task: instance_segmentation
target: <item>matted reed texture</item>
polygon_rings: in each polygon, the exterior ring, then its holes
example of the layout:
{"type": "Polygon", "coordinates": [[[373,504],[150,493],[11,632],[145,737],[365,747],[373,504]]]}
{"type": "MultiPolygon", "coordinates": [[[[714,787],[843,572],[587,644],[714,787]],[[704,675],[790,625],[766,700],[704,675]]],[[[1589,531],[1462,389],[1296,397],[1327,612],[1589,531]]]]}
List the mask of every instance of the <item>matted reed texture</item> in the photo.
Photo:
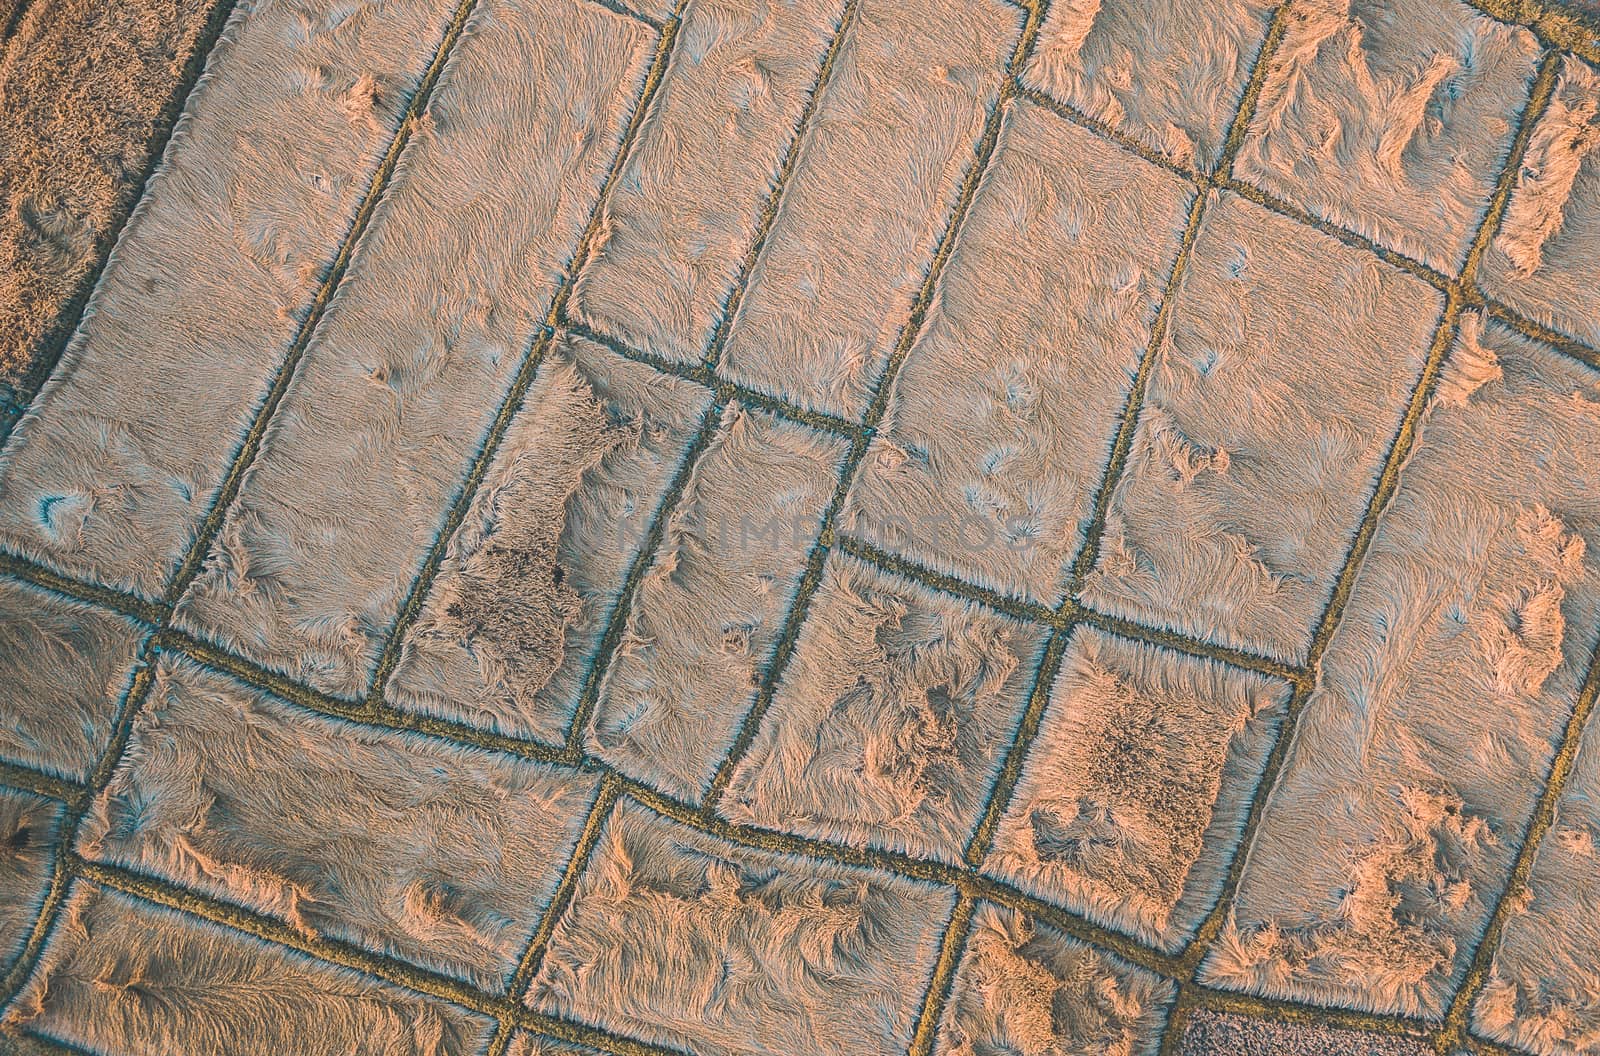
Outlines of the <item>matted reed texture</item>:
{"type": "Polygon", "coordinates": [[[687,0],[642,8],[608,0],[6,0],[0,87],[0,262],[0,437],[0,1051],[136,1056],[282,1053],[933,1056],[1600,1054],[1600,732],[1585,729],[1600,680],[1600,32],[1592,9],[1518,0],[687,0]]]}

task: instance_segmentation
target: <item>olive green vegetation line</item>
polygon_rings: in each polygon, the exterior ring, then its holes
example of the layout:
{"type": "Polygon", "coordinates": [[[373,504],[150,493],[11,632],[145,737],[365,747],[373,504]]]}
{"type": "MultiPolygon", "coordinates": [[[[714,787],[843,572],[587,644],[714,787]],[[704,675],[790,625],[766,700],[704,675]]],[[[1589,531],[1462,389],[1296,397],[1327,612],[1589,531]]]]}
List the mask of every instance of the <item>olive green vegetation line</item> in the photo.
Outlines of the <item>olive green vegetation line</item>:
{"type": "MultiPolygon", "coordinates": [[[[155,633],[147,637],[106,749],[93,768],[84,795],[69,806],[60,832],[53,876],[22,951],[0,983],[0,1009],[8,1008],[30,975],[61,907],[63,896],[74,874],[71,848],[84,812],[93,794],[104,787],[121,758],[135,717],[152,685],[154,652],[167,627],[174,605],[198,573],[203,560],[221,526],[226,509],[237,494],[244,472],[258,451],[270,417],[278,405],[315,328],[345,272],[357,240],[366,227],[433,90],[448,57],[477,1],[462,0],[445,30],[426,73],[413,94],[387,152],[372,179],[370,186],[268,395],[259,410],[220,491],[161,602],[155,633]]],[[[58,587],[66,585],[59,576],[54,578],[58,587]]]]}
{"type": "Polygon", "coordinates": [[[709,389],[723,402],[736,402],[816,430],[852,439],[867,431],[860,424],[829,413],[804,409],[772,395],[724,378],[714,369],[703,364],[689,365],[631,347],[615,336],[600,332],[584,324],[568,320],[561,327],[565,333],[605,347],[621,357],[648,365],[659,372],[687,380],[709,389]]]}
{"type": "Polygon", "coordinates": [[[1573,359],[1580,361],[1595,370],[1600,371],[1600,351],[1578,340],[1519,314],[1502,303],[1491,298],[1486,298],[1483,306],[1489,317],[1524,336],[1554,349],[1573,359]]]}
{"type": "Polygon", "coordinates": [[[909,1056],[931,1056],[945,1008],[948,1001],[977,903],[974,896],[962,892],[956,903],[941,940],[940,949],[919,1011],[909,1050],[909,1056]]]}

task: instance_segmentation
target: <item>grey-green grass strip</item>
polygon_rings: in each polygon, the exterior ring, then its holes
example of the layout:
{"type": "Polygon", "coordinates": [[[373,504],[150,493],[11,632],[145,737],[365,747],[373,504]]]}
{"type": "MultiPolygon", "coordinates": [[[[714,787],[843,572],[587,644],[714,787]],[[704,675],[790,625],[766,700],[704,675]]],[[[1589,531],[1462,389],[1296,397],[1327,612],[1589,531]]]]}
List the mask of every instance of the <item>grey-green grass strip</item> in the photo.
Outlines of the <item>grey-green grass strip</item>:
{"type": "Polygon", "coordinates": [[[734,401],[817,430],[851,438],[864,431],[859,424],[831,414],[804,409],[774,396],[725,379],[704,364],[692,365],[680,363],[655,354],[631,347],[617,337],[597,331],[588,326],[569,320],[563,322],[562,329],[567,333],[605,347],[619,356],[651,367],[659,372],[693,382],[711,390],[725,401],[734,401]]]}
{"type": "Polygon", "coordinates": [[[87,787],[81,783],[31,768],[0,760],[0,786],[32,793],[61,801],[70,809],[79,808],[89,792],[87,787]]]}
{"type": "Polygon", "coordinates": [[[939,952],[925,997],[919,1011],[908,1056],[931,1056],[934,1046],[944,1006],[948,1001],[966,937],[969,931],[977,902],[973,896],[963,893],[953,908],[952,916],[945,929],[939,952]]]}
{"type": "Polygon", "coordinates": [[[1524,316],[1500,302],[1490,298],[1484,301],[1484,308],[1490,317],[1522,335],[1546,345],[1596,370],[1600,370],[1600,350],[1566,334],[1524,316]]]}

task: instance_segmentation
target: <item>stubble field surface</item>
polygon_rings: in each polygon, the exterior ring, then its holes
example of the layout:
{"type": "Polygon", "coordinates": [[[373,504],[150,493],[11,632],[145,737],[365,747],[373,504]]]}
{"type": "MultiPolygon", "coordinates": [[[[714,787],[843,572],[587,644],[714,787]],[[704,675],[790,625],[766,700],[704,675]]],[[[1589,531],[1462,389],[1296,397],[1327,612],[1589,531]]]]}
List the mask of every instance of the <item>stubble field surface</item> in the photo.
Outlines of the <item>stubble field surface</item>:
{"type": "Polygon", "coordinates": [[[0,716],[0,1052],[110,1056],[373,1053],[385,1056],[1351,1056],[1600,1055],[1600,619],[1600,8],[1491,0],[662,0],[0,0],[0,716]]]}

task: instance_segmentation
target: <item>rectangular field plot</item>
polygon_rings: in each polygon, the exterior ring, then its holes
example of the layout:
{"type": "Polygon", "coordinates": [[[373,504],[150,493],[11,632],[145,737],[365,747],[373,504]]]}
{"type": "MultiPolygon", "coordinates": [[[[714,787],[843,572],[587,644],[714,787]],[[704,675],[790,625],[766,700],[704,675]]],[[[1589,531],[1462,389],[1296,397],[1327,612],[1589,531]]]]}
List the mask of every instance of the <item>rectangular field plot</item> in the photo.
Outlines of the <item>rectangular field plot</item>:
{"type": "Polygon", "coordinates": [[[705,1056],[791,1052],[800,1038],[804,1051],[822,1056],[902,1056],[953,905],[951,891],[867,869],[831,865],[739,846],[690,830],[623,799],[613,813],[554,935],[527,1002],[536,1009],[575,1018],[631,1038],[705,1056]]]}
{"type": "Polygon", "coordinates": [[[1245,818],[1279,731],[1290,691],[1287,683],[1198,658],[1079,627],[1068,647],[1046,709],[983,870],[1045,900],[1170,952],[1176,953],[1215,903],[1243,833],[1245,818]]]}
{"type": "Polygon", "coordinates": [[[774,699],[720,806],[723,814],[735,822],[959,863],[1029,698],[1048,631],[879,572],[836,553],[829,561],[774,699]]]}
{"type": "Polygon", "coordinates": [[[75,882],[41,962],[8,1014],[8,1023],[89,1051],[120,1056],[237,1056],[242,1053],[382,1053],[386,1056],[481,1056],[495,1028],[493,1020],[439,1000],[410,992],[241,933],[80,880],[75,882]]]}
{"type": "Polygon", "coordinates": [[[1452,276],[1460,270],[1510,149],[1538,62],[1539,42],[1528,30],[1496,21],[1459,0],[1389,0],[1383,3],[1351,3],[1346,0],[1305,0],[1290,7],[1284,39],[1274,53],[1235,170],[1239,177],[1314,214],[1452,276]]]}
{"type": "Polygon", "coordinates": [[[1028,84],[1183,164],[1208,172],[1214,168],[1267,30],[1275,4],[1270,0],[1097,0],[1093,2],[1054,3],[1049,7],[1035,54],[1025,72],[1028,84]]]}
{"type": "Polygon", "coordinates": [[[74,780],[86,781],[110,743],[119,707],[132,679],[132,669],[149,631],[122,616],[7,578],[0,578],[0,715],[0,759],[74,780]]]}
{"type": "Polygon", "coordinates": [[[1348,607],[1320,665],[1318,685],[1304,706],[1289,755],[1256,830],[1231,918],[1203,967],[1204,982],[1276,997],[1432,1018],[1441,1016],[1466,969],[1509,874],[1595,646],[1600,612],[1600,374],[1468,314],[1413,449],[1361,567],[1348,607]]]}
{"type": "Polygon", "coordinates": [[[330,935],[494,991],[503,990],[567,864],[597,789],[596,776],[445,744],[421,735],[384,731],[319,717],[185,661],[163,656],[121,765],[84,820],[78,851],[85,857],[135,869],[283,920],[306,934],[330,935]]]}
{"type": "Polygon", "coordinates": [[[655,36],[642,23],[583,0],[488,1],[472,18],[341,286],[278,412],[202,573],[182,600],[180,625],[320,690],[354,698],[364,692],[387,634],[536,334],[544,323],[562,271],[593,207],[638,95],[655,36]]]}

